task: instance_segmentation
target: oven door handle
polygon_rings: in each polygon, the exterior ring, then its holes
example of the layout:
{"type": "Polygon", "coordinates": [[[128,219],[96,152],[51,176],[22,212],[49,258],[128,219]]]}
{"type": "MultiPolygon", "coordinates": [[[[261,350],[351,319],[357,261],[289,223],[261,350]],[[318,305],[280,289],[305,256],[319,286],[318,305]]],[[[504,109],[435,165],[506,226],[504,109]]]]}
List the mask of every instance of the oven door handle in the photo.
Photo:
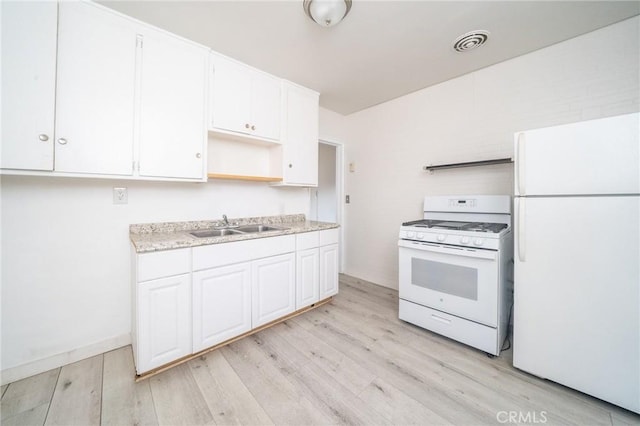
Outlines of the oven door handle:
{"type": "Polygon", "coordinates": [[[411,249],[419,251],[424,251],[440,253],[449,255],[470,257],[491,260],[496,260],[496,251],[490,250],[479,250],[463,248],[464,247],[456,248],[444,246],[432,243],[412,241],[410,240],[399,240],[398,247],[411,249]]]}

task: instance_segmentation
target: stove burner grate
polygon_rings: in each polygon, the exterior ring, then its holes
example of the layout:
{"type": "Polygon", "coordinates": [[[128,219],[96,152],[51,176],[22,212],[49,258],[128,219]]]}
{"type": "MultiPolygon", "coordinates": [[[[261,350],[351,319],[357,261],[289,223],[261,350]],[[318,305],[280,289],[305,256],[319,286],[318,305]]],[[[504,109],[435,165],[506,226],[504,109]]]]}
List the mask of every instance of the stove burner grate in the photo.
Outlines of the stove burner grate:
{"type": "Polygon", "coordinates": [[[425,219],[421,220],[402,223],[403,226],[409,226],[436,229],[456,230],[465,231],[492,233],[498,233],[507,227],[507,225],[502,223],[463,222],[455,221],[432,220],[425,219]]]}

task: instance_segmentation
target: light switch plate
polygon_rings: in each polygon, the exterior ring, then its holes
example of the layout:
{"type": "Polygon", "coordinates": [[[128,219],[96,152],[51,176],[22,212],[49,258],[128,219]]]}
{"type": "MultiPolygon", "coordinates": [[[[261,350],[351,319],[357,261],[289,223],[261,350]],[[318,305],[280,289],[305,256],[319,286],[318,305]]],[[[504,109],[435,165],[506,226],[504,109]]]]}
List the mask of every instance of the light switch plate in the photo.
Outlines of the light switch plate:
{"type": "Polygon", "coordinates": [[[127,204],[128,202],[128,192],[126,187],[114,187],[113,190],[113,204],[127,204]]]}

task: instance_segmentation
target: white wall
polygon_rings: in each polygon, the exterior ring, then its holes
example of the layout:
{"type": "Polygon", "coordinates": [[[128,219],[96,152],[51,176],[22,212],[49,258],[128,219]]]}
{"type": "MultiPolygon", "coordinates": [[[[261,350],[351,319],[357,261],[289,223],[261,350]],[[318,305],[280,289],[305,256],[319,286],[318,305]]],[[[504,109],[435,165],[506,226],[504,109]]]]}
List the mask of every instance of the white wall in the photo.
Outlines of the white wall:
{"type": "Polygon", "coordinates": [[[356,171],[346,174],[346,193],[351,195],[351,204],[347,204],[346,273],[389,287],[397,288],[397,235],[401,222],[421,218],[423,196],[428,195],[461,194],[513,194],[513,174],[511,165],[445,170],[430,174],[422,170],[423,165],[507,157],[513,156],[513,135],[516,131],[638,111],[640,107],[640,57],[639,16],[547,48],[513,59],[347,116],[348,137],[346,163],[354,162],[356,171]]]}
{"type": "MultiPolygon", "coordinates": [[[[306,188],[273,188],[261,183],[214,181],[205,184],[34,177],[3,176],[1,181],[2,271],[2,373],[22,370],[15,367],[91,346],[99,351],[112,345],[127,344],[131,320],[129,223],[218,219],[225,213],[230,217],[256,216],[301,213],[308,214],[309,196],[306,188]],[[129,191],[129,203],[125,205],[112,205],[112,190],[113,186],[127,186],[129,191]]],[[[72,358],[67,355],[57,356],[58,361],[72,358]]]]}
{"type": "Polygon", "coordinates": [[[319,110],[319,139],[332,142],[345,143],[347,138],[347,120],[345,116],[322,107],[319,110]]]}

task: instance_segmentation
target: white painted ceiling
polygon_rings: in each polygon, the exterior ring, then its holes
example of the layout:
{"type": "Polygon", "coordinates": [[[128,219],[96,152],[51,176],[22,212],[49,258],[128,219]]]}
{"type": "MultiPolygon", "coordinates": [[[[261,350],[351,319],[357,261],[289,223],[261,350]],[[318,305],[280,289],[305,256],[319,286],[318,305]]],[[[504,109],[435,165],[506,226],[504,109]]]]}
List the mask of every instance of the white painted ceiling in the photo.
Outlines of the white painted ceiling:
{"type": "Polygon", "coordinates": [[[291,1],[100,1],[106,6],[210,47],[215,50],[263,70],[319,91],[323,107],[344,114],[348,114],[505,60],[551,45],[625,19],[640,14],[640,1],[376,1],[354,0],[352,9],[344,21],[332,28],[322,28],[310,20],[303,12],[302,0],[291,1]],[[491,34],[487,43],[481,48],[463,53],[453,51],[452,42],[459,35],[475,29],[489,30],[491,34]]]}

